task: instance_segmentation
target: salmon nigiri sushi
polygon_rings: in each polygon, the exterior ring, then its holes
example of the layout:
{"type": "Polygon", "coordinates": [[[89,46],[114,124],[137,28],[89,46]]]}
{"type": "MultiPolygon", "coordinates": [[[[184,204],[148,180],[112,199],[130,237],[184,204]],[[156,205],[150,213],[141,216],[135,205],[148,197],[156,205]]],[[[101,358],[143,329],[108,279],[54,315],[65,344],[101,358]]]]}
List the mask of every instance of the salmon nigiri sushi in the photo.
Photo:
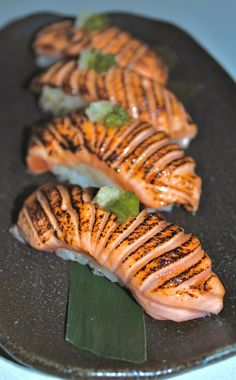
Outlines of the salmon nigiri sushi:
{"type": "Polygon", "coordinates": [[[114,26],[104,25],[100,24],[101,28],[94,30],[89,29],[70,20],[63,20],[49,25],[40,30],[35,37],[33,45],[33,51],[37,57],[37,61],[40,66],[45,66],[58,60],[64,58],[77,58],[83,49],[99,49],[105,53],[110,53],[114,55],[117,65],[122,68],[128,68],[146,77],[154,80],[161,84],[165,84],[168,76],[168,69],[162,58],[146,44],[134,38],[128,33],[114,26]]]}
{"type": "Polygon", "coordinates": [[[12,233],[22,241],[26,242],[36,249],[46,251],[54,251],[63,258],[88,263],[114,281],[118,281],[129,289],[137,301],[149,315],[156,319],[165,319],[179,322],[206,316],[210,313],[218,314],[223,306],[224,287],[217,276],[212,271],[210,258],[202,248],[199,239],[191,233],[187,235],[179,226],[166,222],[160,214],[150,214],[145,209],[135,216],[131,216],[122,223],[118,223],[116,214],[106,211],[93,201],[94,190],[90,189],[84,190],[80,187],[75,185],[65,185],[45,184],[32,194],[25,202],[20,212],[17,223],[12,229],[12,233]]]}
{"type": "Polygon", "coordinates": [[[99,100],[107,100],[119,105],[126,109],[132,117],[153,124],[158,131],[164,131],[174,140],[180,142],[183,146],[187,146],[190,140],[194,138],[197,132],[197,128],[186,111],[182,103],[167,89],[150,79],[145,78],[141,75],[127,69],[121,69],[117,67],[111,67],[105,72],[98,72],[93,69],[83,69],[78,66],[78,62],[74,60],[70,60],[57,63],[36,77],[32,83],[32,88],[37,92],[41,92],[40,105],[43,110],[56,113],[70,111],[86,106],[86,104],[99,100]]]}
{"type": "Polygon", "coordinates": [[[164,132],[158,131],[145,121],[131,119],[119,128],[108,128],[107,125],[90,121],[88,117],[77,112],[64,116],[59,116],[46,125],[41,125],[33,129],[30,141],[26,160],[29,169],[32,173],[39,174],[47,171],[51,171],[63,179],[85,186],[100,186],[116,184],[126,190],[134,192],[142,203],[150,208],[159,209],[175,204],[183,205],[188,211],[196,212],[199,202],[201,190],[201,178],[194,173],[195,163],[191,157],[185,155],[181,147],[177,144],[172,143],[164,132]]]}

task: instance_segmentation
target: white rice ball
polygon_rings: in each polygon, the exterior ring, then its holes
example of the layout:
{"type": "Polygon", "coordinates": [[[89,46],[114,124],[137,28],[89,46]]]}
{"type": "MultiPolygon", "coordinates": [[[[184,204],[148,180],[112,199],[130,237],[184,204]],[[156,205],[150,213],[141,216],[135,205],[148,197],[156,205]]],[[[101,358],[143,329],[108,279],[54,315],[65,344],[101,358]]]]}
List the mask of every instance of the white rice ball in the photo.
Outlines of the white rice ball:
{"type": "Polygon", "coordinates": [[[54,88],[49,86],[43,86],[41,94],[39,100],[39,105],[42,110],[46,112],[49,112],[55,115],[64,114],[74,111],[78,109],[86,107],[88,103],[78,95],[71,95],[67,94],[58,88],[54,88]]]}

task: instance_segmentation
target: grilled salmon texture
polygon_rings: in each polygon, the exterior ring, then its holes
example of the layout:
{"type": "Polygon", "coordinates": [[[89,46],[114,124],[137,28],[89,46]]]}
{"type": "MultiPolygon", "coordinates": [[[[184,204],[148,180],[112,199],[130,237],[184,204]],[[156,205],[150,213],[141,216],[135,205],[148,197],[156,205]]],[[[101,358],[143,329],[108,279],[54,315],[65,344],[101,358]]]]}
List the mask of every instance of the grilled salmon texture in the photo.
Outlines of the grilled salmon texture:
{"type": "Polygon", "coordinates": [[[48,86],[60,88],[66,93],[72,95],[79,95],[85,100],[89,102],[100,100],[108,100],[125,108],[133,118],[138,118],[154,125],[157,130],[165,131],[173,140],[177,140],[186,138],[190,139],[194,138],[197,132],[197,128],[186,111],[182,103],[168,90],[159,84],[136,73],[130,70],[113,67],[108,70],[107,73],[99,73],[91,69],[79,69],[76,60],[70,60],[56,63],[33,80],[32,87],[35,91],[41,91],[43,86],[48,86]]]}
{"type": "Polygon", "coordinates": [[[146,44],[134,38],[128,33],[114,26],[110,26],[98,31],[90,31],[83,29],[74,27],[72,21],[68,20],[54,23],[44,28],[37,34],[33,44],[33,50],[37,56],[63,58],[74,58],[78,57],[83,49],[100,49],[102,53],[110,53],[115,55],[117,65],[123,68],[127,67],[144,76],[155,80],[161,84],[165,84],[168,76],[168,69],[162,58],[146,44]]]}
{"type": "Polygon", "coordinates": [[[165,221],[160,214],[151,214],[144,210],[135,217],[131,217],[123,224],[118,223],[115,215],[105,211],[92,202],[94,189],[84,189],[75,185],[64,185],[46,184],[42,186],[27,199],[19,215],[18,221],[15,227],[19,237],[38,250],[49,251],[55,251],[65,249],[76,253],[83,252],[91,257],[101,266],[116,275],[121,283],[129,289],[135,298],[149,315],[156,319],[165,319],[180,321],[203,317],[210,313],[218,314],[223,306],[224,288],[217,276],[212,272],[210,259],[201,246],[199,239],[191,233],[187,234],[179,227],[165,221]]]}
{"type": "MultiPolygon", "coordinates": [[[[29,145],[27,157],[27,165],[31,172],[38,174],[52,170],[56,166],[62,166],[79,171],[79,165],[84,164],[94,168],[98,171],[103,173],[116,184],[126,190],[135,192],[140,201],[147,206],[153,208],[161,208],[173,204],[183,204],[188,211],[195,212],[198,207],[201,189],[201,179],[194,173],[195,163],[191,157],[185,155],[179,145],[172,143],[165,133],[156,131],[153,126],[143,121],[133,120],[120,128],[108,128],[103,125],[90,122],[87,117],[76,112],[69,115],[55,118],[51,123],[34,128],[29,145]]],[[[98,183],[102,186],[107,183],[98,183]]]]}

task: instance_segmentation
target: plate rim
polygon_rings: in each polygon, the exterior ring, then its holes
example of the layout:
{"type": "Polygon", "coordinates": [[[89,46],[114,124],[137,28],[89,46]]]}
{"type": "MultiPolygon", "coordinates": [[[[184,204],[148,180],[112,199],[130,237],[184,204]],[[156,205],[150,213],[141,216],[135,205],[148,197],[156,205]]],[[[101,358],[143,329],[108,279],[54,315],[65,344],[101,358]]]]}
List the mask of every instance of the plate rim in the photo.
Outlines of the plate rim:
{"type": "Polygon", "coordinates": [[[164,366],[157,371],[141,369],[137,370],[124,369],[120,370],[108,369],[92,370],[88,368],[77,367],[68,365],[66,366],[55,361],[51,361],[46,359],[41,356],[37,356],[33,355],[16,343],[11,341],[10,337],[5,337],[0,332],[0,347],[17,362],[31,368],[44,371],[50,374],[65,376],[75,376],[79,378],[93,379],[102,378],[113,378],[124,377],[131,378],[144,377],[148,379],[157,378],[165,378],[169,376],[173,376],[179,374],[192,370],[205,367],[236,355],[236,344],[228,345],[221,349],[210,351],[201,357],[201,355],[191,361],[182,363],[173,367],[164,366]],[[46,371],[51,368],[51,373],[46,371]]]}

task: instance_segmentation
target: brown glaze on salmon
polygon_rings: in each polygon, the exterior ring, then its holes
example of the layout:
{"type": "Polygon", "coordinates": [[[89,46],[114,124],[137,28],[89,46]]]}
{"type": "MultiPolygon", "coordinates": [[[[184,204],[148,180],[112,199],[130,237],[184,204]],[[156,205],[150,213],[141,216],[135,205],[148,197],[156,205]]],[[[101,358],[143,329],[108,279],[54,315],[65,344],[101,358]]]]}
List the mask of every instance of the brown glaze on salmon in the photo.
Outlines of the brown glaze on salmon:
{"type": "Polygon", "coordinates": [[[32,88],[40,92],[45,85],[62,89],[66,93],[72,95],[79,95],[84,99],[89,102],[100,100],[108,100],[125,108],[133,118],[138,118],[154,125],[159,130],[165,131],[173,140],[177,140],[185,138],[191,139],[195,137],[197,130],[196,125],[192,122],[183,105],[171,92],[157,83],[138,74],[129,70],[125,70],[115,67],[109,69],[107,73],[98,73],[91,69],[87,70],[79,69],[76,61],[72,60],[57,63],[36,77],[32,83],[32,88]]]}
{"type": "Polygon", "coordinates": [[[184,155],[184,151],[177,144],[173,144],[163,132],[158,132],[148,123],[138,120],[133,120],[119,129],[111,128],[109,129],[103,125],[90,122],[87,117],[76,113],[55,118],[52,123],[35,128],[32,133],[27,156],[27,165],[31,172],[39,174],[52,169],[56,164],[76,170],[79,164],[85,164],[93,167],[101,171],[116,184],[127,190],[135,192],[140,201],[150,208],[160,208],[172,204],[183,204],[187,210],[195,212],[198,207],[201,189],[201,179],[194,173],[195,163],[193,159],[184,155]]]}
{"type": "Polygon", "coordinates": [[[104,53],[114,53],[117,64],[122,68],[128,68],[144,76],[152,79],[161,84],[166,84],[168,75],[168,69],[162,58],[146,44],[134,38],[128,33],[114,26],[106,27],[101,30],[93,32],[83,29],[74,27],[72,22],[68,20],[55,23],[44,28],[37,34],[33,44],[33,50],[37,56],[65,58],[74,58],[78,57],[83,49],[99,49],[104,53]]]}
{"type": "Polygon", "coordinates": [[[210,259],[201,246],[199,239],[192,234],[187,234],[179,227],[165,221],[161,215],[150,214],[144,210],[136,217],[132,217],[122,224],[118,224],[115,215],[105,211],[92,203],[93,191],[88,189],[83,189],[75,185],[64,185],[46,184],[41,187],[27,199],[20,213],[16,228],[18,235],[36,249],[47,251],[55,251],[62,249],[86,253],[104,268],[115,274],[123,285],[129,288],[133,295],[148,314],[157,319],[168,319],[176,321],[182,321],[202,317],[210,313],[218,314],[223,306],[224,288],[217,276],[212,272],[210,259]]]}

